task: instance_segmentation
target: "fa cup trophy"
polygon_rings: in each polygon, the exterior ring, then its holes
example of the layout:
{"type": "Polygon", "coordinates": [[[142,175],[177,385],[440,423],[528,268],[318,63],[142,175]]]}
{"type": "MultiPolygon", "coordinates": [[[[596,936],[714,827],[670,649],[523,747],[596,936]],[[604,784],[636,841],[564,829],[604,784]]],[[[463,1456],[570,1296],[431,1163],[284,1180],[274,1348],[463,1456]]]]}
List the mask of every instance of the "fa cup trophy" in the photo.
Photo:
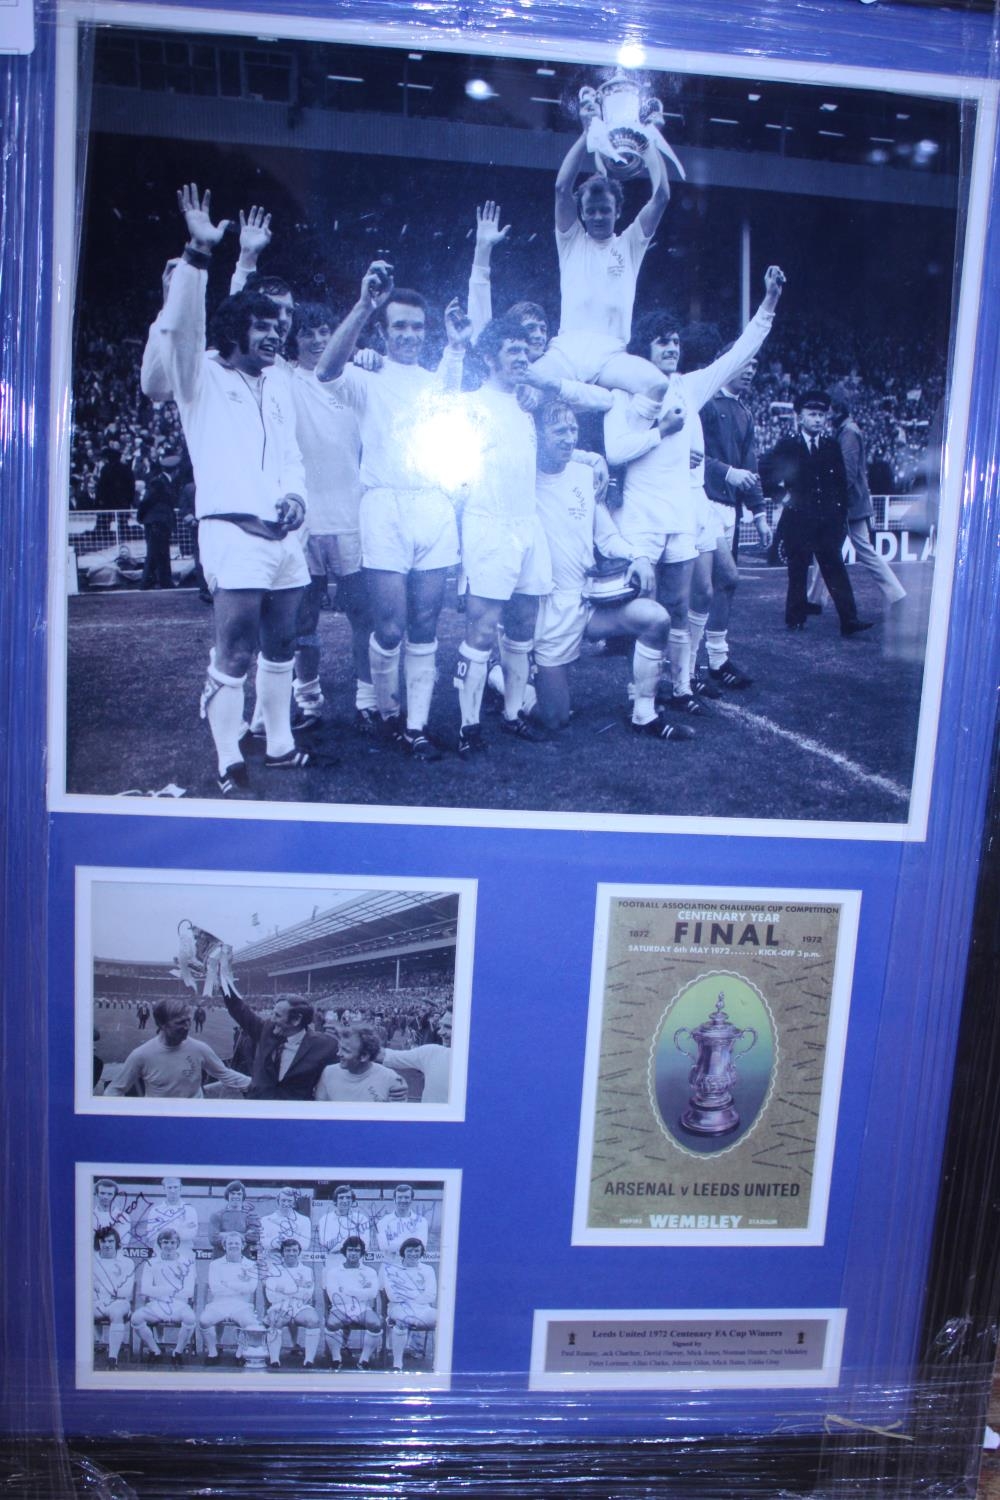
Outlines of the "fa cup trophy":
{"type": "Polygon", "coordinates": [[[659,129],[664,123],[663,107],[659,99],[646,95],[642,85],[620,67],[610,79],[596,88],[586,86],[579,90],[580,119],[589,121],[587,128],[587,148],[595,157],[600,171],[621,181],[637,177],[645,170],[649,151],[658,150],[674,165],[681,179],[685,179],[685,172],[678,158],[659,129]]]}
{"type": "Polygon", "coordinates": [[[197,993],[200,984],[203,997],[211,997],[218,993],[239,996],[232,969],[233,947],[185,918],[178,925],[178,940],[177,969],[171,971],[189,988],[197,993]]]}
{"type": "Polygon", "coordinates": [[[720,992],[715,1008],[707,1020],[692,1030],[683,1026],[675,1032],[673,1042],[677,1050],[694,1061],[688,1080],[692,1087],[688,1103],[681,1116],[680,1124],[686,1129],[697,1134],[716,1136],[731,1133],[740,1125],[740,1115],[734,1106],[732,1090],[738,1079],[733,1057],[746,1055],[758,1041],[758,1033],[752,1028],[740,1029],[732,1024],[725,1010],[725,996],[720,992]],[[678,1040],[685,1036],[696,1045],[693,1053],[678,1040]],[[734,1045],[748,1036],[751,1040],[737,1053],[733,1052],[734,1045]]]}

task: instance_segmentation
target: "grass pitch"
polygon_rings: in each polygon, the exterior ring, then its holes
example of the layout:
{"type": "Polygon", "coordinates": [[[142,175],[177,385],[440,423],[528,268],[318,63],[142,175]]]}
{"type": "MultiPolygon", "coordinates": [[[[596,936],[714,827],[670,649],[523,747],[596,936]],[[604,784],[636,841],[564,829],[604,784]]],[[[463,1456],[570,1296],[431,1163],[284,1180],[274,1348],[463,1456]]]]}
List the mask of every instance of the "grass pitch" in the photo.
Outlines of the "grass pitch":
{"type": "MultiPolygon", "coordinates": [[[[536,745],[506,739],[488,712],[484,715],[489,752],[467,765],[451,752],[436,764],[413,764],[398,750],[374,745],[354,733],[348,625],[343,615],[327,611],[321,616],[322,677],[329,721],[308,740],[336,764],[297,772],[266,770],[259,746],[248,750],[252,786],[267,801],[589,814],[675,815],[901,823],[907,817],[927,633],[932,564],[915,564],[898,570],[909,596],[889,610],[873,582],[858,566],[850,570],[861,617],[876,621],[875,628],[851,640],[842,639],[831,603],[800,632],[789,632],[783,622],[785,571],[744,559],[729,637],[733,659],[755,679],[750,690],[727,694],[710,718],[691,722],[697,737],[682,743],[637,738],[627,727],[628,658],[587,653],[572,670],[574,721],[554,741],[536,745]]],[[[196,711],[213,632],[211,610],[191,591],[74,596],[69,602],[67,713],[67,791],[115,797],[128,791],[151,792],[174,782],[190,798],[219,798],[210,733],[196,711]]],[[[459,720],[451,678],[464,617],[447,607],[440,620],[439,676],[428,730],[444,749],[454,750],[459,720]]]]}

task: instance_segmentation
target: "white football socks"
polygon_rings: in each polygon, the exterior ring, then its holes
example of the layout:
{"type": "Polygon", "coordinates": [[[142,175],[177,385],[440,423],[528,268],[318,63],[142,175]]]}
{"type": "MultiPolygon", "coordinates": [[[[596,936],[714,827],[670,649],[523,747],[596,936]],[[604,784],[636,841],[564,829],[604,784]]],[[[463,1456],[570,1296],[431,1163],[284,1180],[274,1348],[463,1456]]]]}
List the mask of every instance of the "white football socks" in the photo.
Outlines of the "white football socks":
{"type": "Polygon", "coordinates": [[[721,668],[728,658],[728,644],[727,631],[706,630],[705,638],[709,667],[714,670],[721,668]]]}
{"type": "Polygon", "coordinates": [[[472,647],[463,642],[459,649],[454,680],[454,685],[458,692],[462,727],[477,725],[480,720],[481,707],[486,678],[490,651],[472,647]]]}
{"type": "Polygon", "coordinates": [[[531,642],[511,640],[505,633],[500,640],[500,657],[503,675],[504,714],[507,719],[515,719],[523,708],[529,678],[531,642]]]}
{"type": "Polygon", "coordinates": [[[273,757],[283,756],[295,749],[295,743],[291,726],[291,706],[293,675],[293,661],[273,662],[260,654],[257,661],[256,692],[265,727],[267,755],[273,757]]]}
{"type": "Polygon", "coordinates": [[[372,675],[373,692],[378,710],[383,719],[394,718],[400,712],[400,646],[387,651],[380,646],[373,633],[369,641],[369,657],[372,675]]]}
{"type": "Polygon", "coordinates": [[[638,639],[634,646],[632,666],[634,692],[632,721],[637,724],[644,724],[656,718],[655,696],[660,677],[662,662],[662,651],[646,646],[638,639]]]}
{"type": "Polygon", "coordinates": [[[243,720],[245,676],[233,677],[222,673],[215,665],[215,653],[213,647],[201,701],[200,715],[207,720],[212,734],[218,761],[219,775],[223,777],[232,765],[243,763],[240,742],[243,720]]]}
{"type": "Polygon", "coordinates": [[[407,728],[411,733],[425,730],[429,716],[432,695],[436,679],[436,662],[437,642],[415,643],[407,639],[404,662],[407,708],[407,728]]]}
{"type": "Polygon", "coordinates": [[[669,654],[672,689],[675,696],[689,696],[691,692],[690,674],[691,670],[691,638],[687,627],[677,629],[671,628],[669,632],[669,654]]]}

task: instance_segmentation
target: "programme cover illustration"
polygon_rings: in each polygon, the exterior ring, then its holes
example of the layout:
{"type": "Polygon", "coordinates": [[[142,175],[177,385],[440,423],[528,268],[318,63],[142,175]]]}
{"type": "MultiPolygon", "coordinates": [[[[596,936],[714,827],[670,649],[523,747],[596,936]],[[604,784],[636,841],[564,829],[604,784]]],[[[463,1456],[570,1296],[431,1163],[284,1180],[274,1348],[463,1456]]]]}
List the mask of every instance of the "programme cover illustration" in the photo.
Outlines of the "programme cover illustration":
{"type": "Polygon", "coordinates": [[[576,1238],[585,1243],[721,1242],[818,1243],[822,1241],[848,998],[845,949],[852,944],[856,901],[842,893],[809,893],[813,899],[790,900],[760,892],[672,895],[635,891],[608,896],[598,924],[577,1199],[576,1238]]]}

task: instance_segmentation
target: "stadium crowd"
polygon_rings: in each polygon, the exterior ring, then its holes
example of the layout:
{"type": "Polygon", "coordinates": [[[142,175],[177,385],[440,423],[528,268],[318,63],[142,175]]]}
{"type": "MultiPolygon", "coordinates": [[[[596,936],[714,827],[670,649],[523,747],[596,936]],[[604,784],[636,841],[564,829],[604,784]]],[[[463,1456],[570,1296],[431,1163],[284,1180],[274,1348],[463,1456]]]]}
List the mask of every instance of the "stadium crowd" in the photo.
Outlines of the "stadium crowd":
{"type": "MultiPolygon", "coordinates": [[[[774,333],[772,356],[765,360],[746,401],[755,419],[760,449],[770,448],[788,428],[789,419],[771,411],[772,402],[791,403],[796,390],[811,386],[842,387],[851,393],[852,414],[865,439],[871,492],[904,495],[920,485],[928,430],[945,391],[939,357],[916,336],[897,343],[867,340],[859,353],[856,336],[841,324],[823,325],[797,335],[774,333]]],[[[118,307],[119,322],[129,330],[117,340],[108,336],[103,314],[91,332],[84,318],[76,354],[69,504],[72,511],[131,510],[141,498],[153,458],[163,454],[180,459],[174,478],[174,507],[179,510],[191,470],[175,403],[153,402],[142,394],[139,379],[143,341],[135,333],[142,325],[147,299],[125,293],[118,307]],[[132,482],[99,484],[102,476],[120,461],[132,482]]],[[[367,342],[380,351],[382,342],[375,329],[367,342]]]]}

